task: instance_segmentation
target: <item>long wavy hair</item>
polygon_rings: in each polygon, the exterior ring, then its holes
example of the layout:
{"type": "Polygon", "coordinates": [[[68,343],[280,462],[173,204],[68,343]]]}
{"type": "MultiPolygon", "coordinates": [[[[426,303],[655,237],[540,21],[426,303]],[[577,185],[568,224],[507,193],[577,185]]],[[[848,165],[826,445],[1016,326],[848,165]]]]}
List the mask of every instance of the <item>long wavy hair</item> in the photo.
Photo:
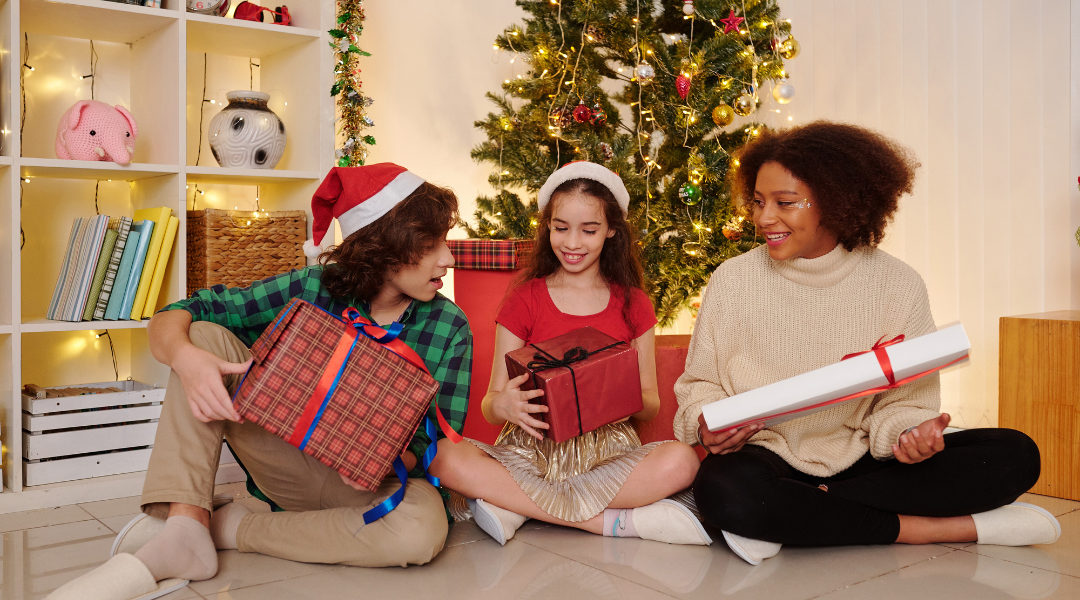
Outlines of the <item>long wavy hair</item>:
{"type": "Polygon", "coordinates": [[[353,298],[363,301],[372,301],[389,278],[405,266],[416,264],[442,240],[459,219],[457,198],[452,190],[425,182],[411,194],[380,218],[350,235],[340,245],[330,247],[319,256],[318,262],[326,266],[322,279],[323,284],[331,296],[353,298]]]}
{"type": "Polygon", "coordinates": [[[599,262],[601,276],[613,295],[619,293],[623,301],[622,316],[630,331],[633,340],[638,334],[630,317],[631,296],[634,289],[644,290],[644,278],[640,250],[629,222],[611,191],[604,185],[594,180],[581,178],[566,181],[555,189],[540,215],[533,247],[520,274],[515,281],[515,288],[537,278],[545,278],[555,273],[561,268],[561,264],[551,245],[550,236],[550,226],[556,205],[568,194],[576,192],[593,198],[601,204],[609,229],[616,233],[604,241],[599,262]]]}

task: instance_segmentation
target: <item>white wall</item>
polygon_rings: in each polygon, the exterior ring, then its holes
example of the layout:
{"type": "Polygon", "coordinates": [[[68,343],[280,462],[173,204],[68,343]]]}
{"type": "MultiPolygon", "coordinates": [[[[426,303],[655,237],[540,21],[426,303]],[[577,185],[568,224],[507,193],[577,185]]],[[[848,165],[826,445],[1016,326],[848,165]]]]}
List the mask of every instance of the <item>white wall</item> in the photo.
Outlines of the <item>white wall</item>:
{"type": "Polygon", "coordinates": [[[972,362],[943,375],[943,405],[961,427],[997,424],[999,317],[1077,307],[1080,254],[1073,236],[1078,223],[1077,156],[1071,116],[1080,116],[1074,92],[1079,63],[1070,41],[1080,33],[1080,3],[1061,0],[780,0],[783,16],[790,19],[803,53],[788,65],[798,95],[789,108],[796,124],[820,118],[851,122],[875,128],[911,147],[922,163],[914,196],[905,198],[882,248],[911,264],[925,279],[938,325],[962,321],[972,341],[972,362]]]}

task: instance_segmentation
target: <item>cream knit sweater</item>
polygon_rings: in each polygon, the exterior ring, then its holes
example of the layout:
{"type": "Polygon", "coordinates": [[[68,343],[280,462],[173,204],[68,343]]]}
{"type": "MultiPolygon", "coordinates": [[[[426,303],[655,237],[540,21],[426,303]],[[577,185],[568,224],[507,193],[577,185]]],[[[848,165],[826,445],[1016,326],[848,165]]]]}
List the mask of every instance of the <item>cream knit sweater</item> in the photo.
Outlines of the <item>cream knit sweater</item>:
{"type": "MultiPolygon", "coordinates": [[[[697,420],[705,404],[835,363],[847,354],[870,349],[880,338],[903,334],[909,339],[936,331],[923,280],[910,266],[878,249],[848,252],[840,246],[820,258],[774,261],[764,246],[727,261],[714,272],[707,288],[690,346],[685,371],[674,386],[679,405],[674,421],[675,437],[689,444],[700,443],[697,420]]],[[[777,425],[756,433],[749,443],[770,449],[803,473],[824,477],[834,475],[854,464],[869,449],[877,460],[892,459],[892,448],[900,433],[940,414],[940,379],[936,374],[873,397],[850,401],[824,411],[777,425]]]]}

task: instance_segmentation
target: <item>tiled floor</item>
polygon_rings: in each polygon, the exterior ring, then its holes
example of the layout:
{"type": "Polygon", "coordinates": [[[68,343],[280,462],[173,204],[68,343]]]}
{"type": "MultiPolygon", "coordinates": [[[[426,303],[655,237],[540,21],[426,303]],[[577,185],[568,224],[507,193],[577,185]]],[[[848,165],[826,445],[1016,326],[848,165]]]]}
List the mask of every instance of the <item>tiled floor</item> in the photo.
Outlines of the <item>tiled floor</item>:
{"type": "MultiPolygon", "coordinates": [[[[500,598],[574,600],[587,598],[610,599],[718,598],[811,599],[930,600],[1080,598],[1080,503],[1026,494],[1022,500],[1043,506],[1059,517],[1064,534],[1056,544],[1040,547],[1010,548],[972,544],[801,549],[787,548],[758,567],[750,567],[719,542],[708,548],[675,546],[639,540],[615,540],[529,521],[504,548],[470,523],[452,526],[446,549],[431,563],[422,567],[371,569],[301,564],[259,555],[221,552],[219,575],[170,595],[166,599],[261,600],[352,598],[500,598]]],[[[3,536],[0,600],[42,598],[58,586],[106,560],[114,535],[139,510],[137,497],[0,516],[0,532],[3,536]]],[[[266,506],[248,496],[240,484],[218,488],[258,511],[266,506]]]]}

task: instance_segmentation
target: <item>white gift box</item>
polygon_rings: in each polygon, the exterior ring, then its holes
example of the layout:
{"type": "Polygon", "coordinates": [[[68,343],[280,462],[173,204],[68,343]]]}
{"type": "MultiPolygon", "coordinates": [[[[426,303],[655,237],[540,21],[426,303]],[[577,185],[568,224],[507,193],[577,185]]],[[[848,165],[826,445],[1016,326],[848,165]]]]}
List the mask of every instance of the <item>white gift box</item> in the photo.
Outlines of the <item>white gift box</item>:
{"type": "MultiPolygon", "coordinates": [[[[844,401],[854,400],[879,393],[891,385],[876,353],[871,351],[834,364],[708,404],[702,410],[710,432],[760,422],[766,427],[828,409],[844,401]]],[[[967,359],[971,344],[962,325],[958,324],[927,335],[886,346],[878,350],[886,353],[894,374],[894,381],[903,385],[903,381],[967,359]]]]}

